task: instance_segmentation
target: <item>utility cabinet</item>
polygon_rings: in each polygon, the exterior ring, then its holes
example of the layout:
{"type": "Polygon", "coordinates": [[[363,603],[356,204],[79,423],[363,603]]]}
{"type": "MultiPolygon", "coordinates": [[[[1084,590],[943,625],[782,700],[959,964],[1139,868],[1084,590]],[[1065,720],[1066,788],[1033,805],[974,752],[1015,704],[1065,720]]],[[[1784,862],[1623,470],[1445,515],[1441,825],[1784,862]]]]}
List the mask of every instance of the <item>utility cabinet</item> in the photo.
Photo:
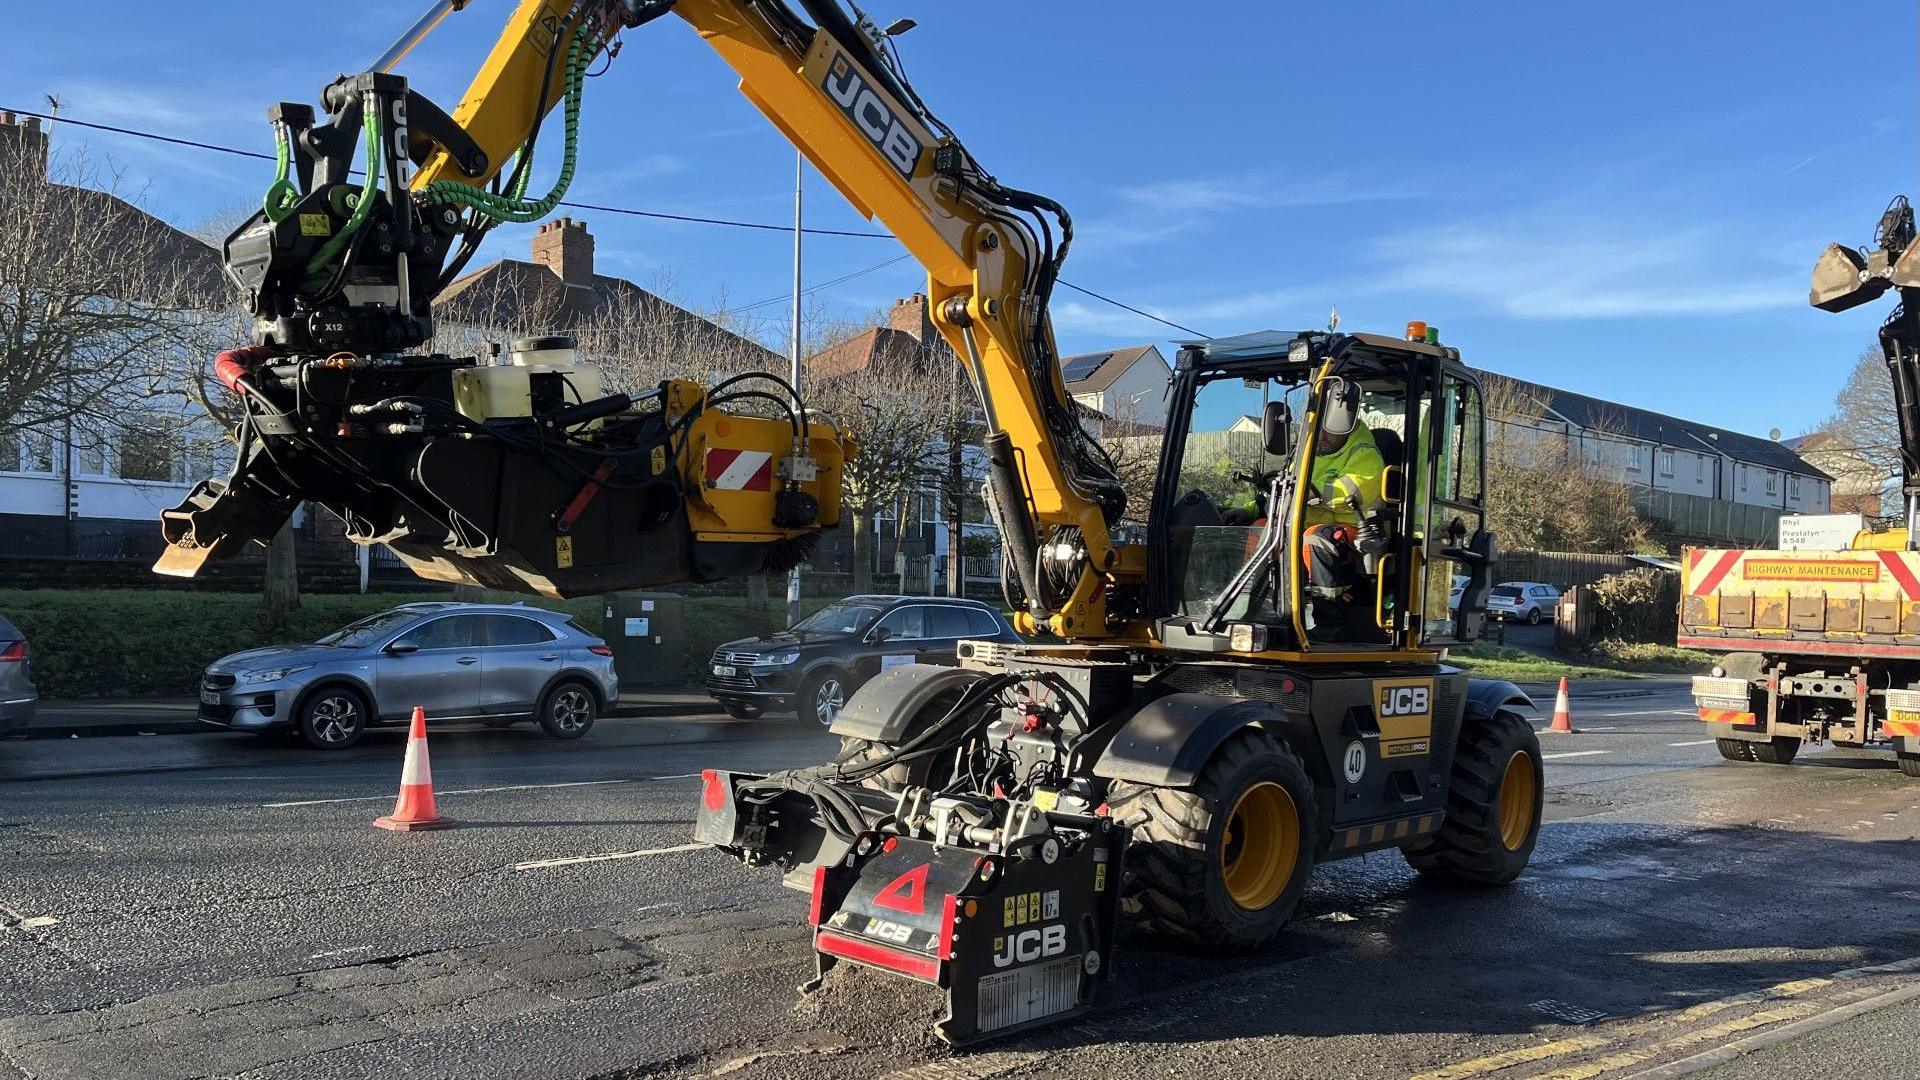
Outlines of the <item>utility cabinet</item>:
{"type": "Polygon", "coordinates": [[[677,593],[650,591],[631,591],[606,594],[601,635],[613,650],[616,671],[623,687],[683,685],[687,678],[687,638],[685,620],[685,598],[677,593]]]}

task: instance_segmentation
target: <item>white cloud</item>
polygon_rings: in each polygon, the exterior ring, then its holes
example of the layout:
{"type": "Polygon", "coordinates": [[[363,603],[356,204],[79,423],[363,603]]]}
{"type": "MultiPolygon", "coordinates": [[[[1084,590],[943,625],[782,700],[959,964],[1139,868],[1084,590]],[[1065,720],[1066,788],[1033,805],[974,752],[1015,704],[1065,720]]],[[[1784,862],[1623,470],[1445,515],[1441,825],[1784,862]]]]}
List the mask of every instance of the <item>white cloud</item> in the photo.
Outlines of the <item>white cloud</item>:
{"type": "Polygon", "coordinates": [[[1251,211],[1291,209],[1414,198],[1420,193],[1408,188],[1395,188],[1331,175],[1302,181],[1253,175],[1237,177],[1173,178],[1122,187],[1114,191],[1115,207],[1103,215],[1096,215],[1075,230],[1089,249],[1112,252],[1160,243],[1203,228],[1222,216],[1244,215],[1251,211]]]}
{"type": "Polygon", "coordinates": [[[1460,297],[1517,319],[1590,319],[1732,314],[1804,305],[1804,268],[1756,254],[1757,240],[1728,222],[1677,227],[1624,212],[1610,221],[1595,221],[1592,206],[1572,209],[1542,209],[1508,217],[1424,228],[1387,237],[1370,246],[1379,290],[1460,297]]]}

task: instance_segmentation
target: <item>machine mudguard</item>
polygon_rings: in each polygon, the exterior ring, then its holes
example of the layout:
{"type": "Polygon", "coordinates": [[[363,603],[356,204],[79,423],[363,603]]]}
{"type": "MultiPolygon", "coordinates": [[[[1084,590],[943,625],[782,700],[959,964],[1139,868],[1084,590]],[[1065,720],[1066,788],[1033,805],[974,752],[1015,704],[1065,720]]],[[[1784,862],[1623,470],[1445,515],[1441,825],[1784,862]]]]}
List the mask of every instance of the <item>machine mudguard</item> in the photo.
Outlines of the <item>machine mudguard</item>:
{"type": "Polygon", "coordinates": [[[1231,736],[1249,725],[1260,724],[1280,732],[1285,716],[1273,703],[1255,699],[1236,699],[1201,693],[1176,693],[1155,699],[1138,710],[1121,727],[1093,767],[1096,777],[1163,787],[1189,787],[1217,748],[1231,736]]]}
{"type": "Polygon", "coordinates": [[[1034,846],[1009,857],[915,839],[870,834],[859,839],[849,860],[815,868],[810,905],[818,974],[803,990],[816,989],[828,970],[842,959],[937,986],[946,994],[946,1010],[933,1029],[946,1043],[962,1045],[1073,1017],[1089,1009],[1110,968],[1127,832],[1104,818],[1084,818],[1079,823],[1092,831],[1082,843],[1034,846]]]}
{"type": "Polygon", "coordinates": [[[829,729],[833,734],[861,738],[871,742],[898,743],[908,735],[911,723],[927,706],[946,693],[956,696],[985,676],[981,672],[944,665],[924,664],[906,664],[887,669],[862,686],[847,703],[829,729]]]}
{"type": "Polygon", "coordinates": [[[1535,707],[1529,696],[1513,683],[1505,681],[1469,678],[1464,712],[1466,718],[1486,719],[1491,717],[1503,706],[1516,705],[1531,709],[1535,707]]]}

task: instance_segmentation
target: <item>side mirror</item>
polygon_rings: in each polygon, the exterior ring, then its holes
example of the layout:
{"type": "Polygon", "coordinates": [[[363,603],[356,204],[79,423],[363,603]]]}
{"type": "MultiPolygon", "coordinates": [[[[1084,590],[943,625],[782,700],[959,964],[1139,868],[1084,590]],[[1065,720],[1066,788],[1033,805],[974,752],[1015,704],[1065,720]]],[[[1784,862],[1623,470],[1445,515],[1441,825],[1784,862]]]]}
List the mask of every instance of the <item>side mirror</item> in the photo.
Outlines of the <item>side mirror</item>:
{"type": "Polygon", "coordinates": [[[1293,419],[1290,407],[1285,400],[1277,400],[1266,403],[1261,422],[1261,431],[1265,451],[1268,455],[1285,458],[1291,454],[1293,443],[1293,419]]]}
{"type": "Polygon", "coordinates": [[[388,644],[382,651],[389,655],[403,655],[418,652],[418,645],[408,642],[396,641],[388,644]]]}

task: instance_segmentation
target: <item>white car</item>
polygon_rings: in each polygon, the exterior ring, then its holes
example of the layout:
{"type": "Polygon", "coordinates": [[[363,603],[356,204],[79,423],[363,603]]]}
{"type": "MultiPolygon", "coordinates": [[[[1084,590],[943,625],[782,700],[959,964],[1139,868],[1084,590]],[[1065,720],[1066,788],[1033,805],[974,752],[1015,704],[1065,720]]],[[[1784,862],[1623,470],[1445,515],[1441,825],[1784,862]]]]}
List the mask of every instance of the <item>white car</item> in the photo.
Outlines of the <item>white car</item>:
{"type": "Polygon", "coordinates": [[[1529,625],[1539,625],[1551,617],[1561,595],[1561,590],[1554,586],[1535,582],[1505,582],[1491,588],[1487,606],[1487,616],[1507,620],[1523,620],[1529,625]]]}

